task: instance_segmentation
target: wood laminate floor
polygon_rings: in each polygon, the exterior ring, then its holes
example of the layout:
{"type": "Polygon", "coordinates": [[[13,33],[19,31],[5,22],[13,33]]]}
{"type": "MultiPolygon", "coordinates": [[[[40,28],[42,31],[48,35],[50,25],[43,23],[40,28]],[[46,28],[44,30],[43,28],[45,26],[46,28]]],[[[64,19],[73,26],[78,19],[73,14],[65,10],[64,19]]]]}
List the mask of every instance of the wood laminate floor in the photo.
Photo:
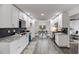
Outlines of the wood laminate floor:
{"type": "Polygon", "coordinates": [[[38,37],[37,39],[31,42],[28,46],[28,47],[25,48],[22,54],[61,54],[62,52],[55,44],[52,40],[48,38],[43,38],[45,39],[41,38],[39,39],[38,37]]]}
{"type": "Polygon", "coordinates": [[[52,40],[47,38],[48,39],[45,38],[43,39],[38,39],[37,41],[37,45],[36,43],[35,49],[33,53],[36,54],[58,54],[63,52],[56,46],[52,40]]]}

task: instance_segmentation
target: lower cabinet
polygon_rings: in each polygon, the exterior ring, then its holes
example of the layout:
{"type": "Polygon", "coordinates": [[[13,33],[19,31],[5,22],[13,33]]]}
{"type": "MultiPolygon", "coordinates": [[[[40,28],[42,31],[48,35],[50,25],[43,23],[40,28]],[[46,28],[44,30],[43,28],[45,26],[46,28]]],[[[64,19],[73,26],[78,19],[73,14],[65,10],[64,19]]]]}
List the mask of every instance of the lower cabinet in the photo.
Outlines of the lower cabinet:
{"type": "Polygon", "coordinates": [[[26,40],[28,40],[26,36],[27,35],[22,36],[21,38],[17,39],[13,40],[15,41],[9,42],[1,42],[0,45],[0,54],[20,54],[23,50],[28,44],[28,41],[26,40]]]}
{"type": "Polygon", "coordinates": [[[69,47],[69,39],[67,34],[59,33],[55,33],[55,40],[56,44],[60,47],[69,47]]]}

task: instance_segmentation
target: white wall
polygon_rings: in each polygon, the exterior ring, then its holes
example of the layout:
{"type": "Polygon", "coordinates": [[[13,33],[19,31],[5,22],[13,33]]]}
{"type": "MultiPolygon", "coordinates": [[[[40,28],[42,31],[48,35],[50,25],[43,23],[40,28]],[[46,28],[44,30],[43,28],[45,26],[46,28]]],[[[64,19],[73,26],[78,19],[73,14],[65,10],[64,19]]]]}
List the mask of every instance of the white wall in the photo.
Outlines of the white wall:
{"type": "Polygon", "coordinates": [[[62,19],[62,27],[66,27],[69,28],[70,19],[69,18],[68,12],[63,12],[62,19]]]}

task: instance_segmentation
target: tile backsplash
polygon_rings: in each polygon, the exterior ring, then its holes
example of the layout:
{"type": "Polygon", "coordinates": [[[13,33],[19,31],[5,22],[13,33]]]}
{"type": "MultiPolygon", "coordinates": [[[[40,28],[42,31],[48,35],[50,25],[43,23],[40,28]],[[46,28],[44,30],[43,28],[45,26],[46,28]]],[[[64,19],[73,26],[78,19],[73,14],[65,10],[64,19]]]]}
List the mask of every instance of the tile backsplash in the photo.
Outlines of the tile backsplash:
{"type": "Polygon", "coordinates": [[[25,28],[0,28],[0,38],[13,35],[16,33],[20,33],[25,30],[27,29],[25,28]]]}

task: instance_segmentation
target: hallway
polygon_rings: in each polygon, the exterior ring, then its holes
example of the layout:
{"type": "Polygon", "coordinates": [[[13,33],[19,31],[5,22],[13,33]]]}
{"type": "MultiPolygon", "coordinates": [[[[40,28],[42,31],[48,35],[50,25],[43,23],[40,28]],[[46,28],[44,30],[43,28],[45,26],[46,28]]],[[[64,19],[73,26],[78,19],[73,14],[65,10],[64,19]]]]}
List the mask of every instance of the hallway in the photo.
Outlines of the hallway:
{"type": "Polygon", "coordinates": [[[29,44],[27,48],[25,48],[25,50],[23,51],[23,54],[59,54],[60,53],[61,54],[61,53],[64,53],[56,46],[55,43],[50,39],[49,38],[39,39],[31,42],[30,45],[29,44]],[[30,46],[30,47],[29,47],[30,46]],[[29,48],[30,48],[30,49],[29,48]],[[33,51],[32,51],[33,50],[33,51]],[[28,52],[29,51],[29,52],[28,52]]]}

